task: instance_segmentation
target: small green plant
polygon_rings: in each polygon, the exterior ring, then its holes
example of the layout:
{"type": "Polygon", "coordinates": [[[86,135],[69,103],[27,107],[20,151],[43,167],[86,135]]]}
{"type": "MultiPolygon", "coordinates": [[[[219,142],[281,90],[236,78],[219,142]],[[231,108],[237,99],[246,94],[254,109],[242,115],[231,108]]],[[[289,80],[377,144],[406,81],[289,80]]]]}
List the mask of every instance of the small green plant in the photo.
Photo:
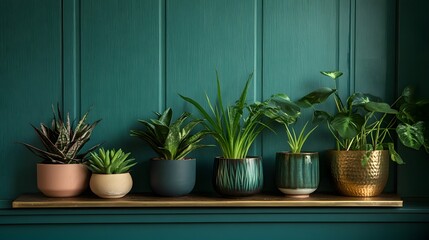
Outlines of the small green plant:
{"type": "Polygon", "coordinates": [[[51,128],[47,127],[45,124],[41,123],[39,129],[32,125],[32,126],[44,147],[45,147],[45,151],[29,144],[23,143],[23,145],[40,158],[44,159],[43,163],[64,164],[79,163],[83,163],[87,154],[97,148],[100,145],[96,145],[80,155],[79,153],[82,148],[90,139],[93,130],[100,120],[98,120],[91,124],[86,123],[88,112],[84,114],[75,127],[72,125],[68,112],[65,120],[58,106],[56,115],[54,108],[53,109],[53,116],[51,128]]]}
{"type": "Polygon", "coordinates": [[[306,122],[306,123],[298,134],[295,131],[293,127],[291,131],[288,124],[284,124],[288,140],[288,143],[291,149],[291,153],[292,153],[296,154],[301,153],[302,148],[309,136],[316,130],[317,126],[316,126],[306,133],[305,132],[308,122],[306,122]]]}
{"type": "Polygon", "coordinates": [[[149,121],[143,120],[138,121],[144,125],[145,130],[131,130],[130,135],[138,137],[148,143],[151,148],[158,154],[161,159],[174,160],[181,160],[186,158],[188,154],[197,149],[210,146],[212,145],[209,145],[198,144],[208,133],[207,131],[201,131],[191,134],[191,131],[204,120],[197,119],[190,121],[183,127],[182,126],[190,116],[190,113],[186,112],[181,115],[176,121],[171,122],[173,112],[170,107],[162,113],[154,113],[159,117],[156,119],[150,119],[149,121]]]}
{"type": "Polygon", "coordinates": [[[216,71],[217,87],[217,103],[213,105],[206,93],[206,100],[210,110],[208,111],[203,108],[201,104],[191,98],[180,95],[185,101],[195,106],[205,120],[203,124],[206,129],[219,145],[223,158],[236,159],[241,159],[246,157],[250,147],[262,130],[269,127],[262,122],[262,118],[266,116],[273,119],[275,118],[282,119],[289,122],[293,122],[297,118],[294,114],[299,115],[290,106],[283,103],[282,94],[263,102],[256,102],[252,104],[246,104],[247,93],[253,74],[251,74],[247,80],[239,98],[234,105],[226,107],[223,104],[219,77],[216,71]],[[278,104],[274,104],[274,98],[278,99],[278,104]]]}
{"type": "Polygon", "coordinates": [[[308,122],[305,124],[298,134],[293,127],[289,126],[297,120],[301,113],[301,110],[297,103],[291,101],[289,97],[285,94],[278,94],[271,97],[270,102],[277,107],[282,110],[277,112],[277,114],[269,114],[268,117],[284,126],[287,136],[287,141],[290,148],[290,152],[296,154],[301,153],[303,146],[310,135],[316,130],[317,126],[316,126],[306,133],[305,132],[308,122]],[[293,116],[292,118],[289,116],[293,116]]]}
{"type": "Polygon", "coordinates": [[[91,152],[89,160],[87,163],[89,170],[96,174],[117,174],[126,173],[130,171],[131,167],[137,164],[133,158],[128,158],[131,153],[125,153],[120,149],[117,151],[113,149],[105,151],[103,148],[100,148],[98,152],[91,152]]]}

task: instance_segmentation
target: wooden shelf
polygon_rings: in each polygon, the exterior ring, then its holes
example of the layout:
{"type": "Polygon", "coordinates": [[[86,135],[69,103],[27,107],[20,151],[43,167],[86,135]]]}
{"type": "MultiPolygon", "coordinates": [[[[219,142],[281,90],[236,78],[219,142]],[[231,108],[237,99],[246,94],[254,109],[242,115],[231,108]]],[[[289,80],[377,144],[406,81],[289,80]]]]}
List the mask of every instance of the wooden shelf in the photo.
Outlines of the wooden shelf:
{"type": "Polygon", "coordinates": [[[189,208],[200,207],[402,207],[403,203],[402,199],[396,195],[383,195],[376,197],[362,198],[331,195],[314,194],[307,198],[294,198],[281,195],[272,195],[262,194],[249,197],[239,198],[223,198],[218,196],[200,195],[196,194],[180,197],[161,197],[148,194],[131,194],[119,199],[102,199],[95,196],[82,196],[71,198],[52,198],[46,197],[40,194],[27,194],[19,197],[11,203],[13,208],[112,208],[155,208],[159,207],[166,208],[180,208],[185,207],[189,208]]]}

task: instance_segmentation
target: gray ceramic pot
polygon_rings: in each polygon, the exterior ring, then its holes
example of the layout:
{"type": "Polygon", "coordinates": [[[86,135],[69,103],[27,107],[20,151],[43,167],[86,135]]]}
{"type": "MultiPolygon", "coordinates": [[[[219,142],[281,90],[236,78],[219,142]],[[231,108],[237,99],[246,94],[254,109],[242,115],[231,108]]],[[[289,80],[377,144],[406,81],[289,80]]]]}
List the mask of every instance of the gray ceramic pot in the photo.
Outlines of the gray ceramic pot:
{"type": "Polygon", "coordinates": [[[189,193],[193,190],[195,184],[196,172],[196,159],[176,160],[168,160],[150,159],[150,185],[153,192],[159,195],[166,196],[180,196],[185,195],[189,193]]]}

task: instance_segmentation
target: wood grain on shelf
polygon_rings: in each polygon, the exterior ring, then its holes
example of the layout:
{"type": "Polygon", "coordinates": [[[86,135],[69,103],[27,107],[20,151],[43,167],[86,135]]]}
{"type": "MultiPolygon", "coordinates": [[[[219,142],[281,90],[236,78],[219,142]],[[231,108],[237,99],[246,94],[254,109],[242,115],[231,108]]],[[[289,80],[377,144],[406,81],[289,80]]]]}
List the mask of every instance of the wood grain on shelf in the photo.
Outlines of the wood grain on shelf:
{"type": "Polygon", "coordinates": [[[161,207],[259,207],[402,207],[403,203],[402,199],[396,195],[383,195],[376,197],[363,198],[359,197],[350,197],[331,195],[314,194],[307,198],[294,198],[281,195],[268,195],[262,194],[249,197],[237,198],[226,198],[217,196],[201,195],[196,194],[180,197],[161,197],[148,194],[131,194],[119,199],[102,199],[95,196],[82,196],[71,198],[52,198],[46,197],[40,194],[27,194],[19,197],[12,203],[13,208],[91,208],[114,207],[140,207],[144,208],[161,207]]]}

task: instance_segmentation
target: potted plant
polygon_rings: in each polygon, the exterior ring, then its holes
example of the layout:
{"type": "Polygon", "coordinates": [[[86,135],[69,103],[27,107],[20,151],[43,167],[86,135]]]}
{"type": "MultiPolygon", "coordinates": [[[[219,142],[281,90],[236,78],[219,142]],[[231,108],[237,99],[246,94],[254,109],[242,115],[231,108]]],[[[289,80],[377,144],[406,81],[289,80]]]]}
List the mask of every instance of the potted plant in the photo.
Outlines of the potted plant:
{"type": "Polygon", "coordinates": [[[300,107],[294,102],[292,102],[286,94],[278,94],[271,97],[270,101],[284,111],[279,111],[280,115],[276,114],[269,115],[269,117],[279,123],[284,127],[287,137],[287,142],[290,148],[290,151],[276,152],[276,168],[275,166],[276,175],[275,179],[277,188],[283,193],[291,197],[303,198],[308,196],[317,189],[319,182],[319,161],[318,152],[302,152],[302,149],[307,139],[316,129],[317,125],[307,132],[306,131],[308,121],[298,133],[290,125],[296,121],[300,115],[300,107]],[[285,115],[282,113],[286,112],[290,113],[285,115]],[[289,107],[285,110],[285,106],[289,107]]]}
{"type": "Polygon", "coordinates": [[[133,183],[132,178],[129,172],[131,168],[136,164],[135,160],[129,157],[130,153],[124,153],[120,148],[117,152],[114,148],[106,151],[101,147],[98,152],[91,152],[89,160],[87,161],[87,165],[92,174],[90,180],[90,188],[93,193],[102,198],[120,198],[126,195],[131,190],[133,183]]]}
{"type": "MultiPolygon", "coordinates": [[[[388,178],[389,158],[400,165],[404,162],[395,149],[395,145],[392,136],[395,129],[400,133],[401,123],[396,129],[395,126],[400,112],[404,112],[404,109],[400,110],[394,109],[402,100],[407,98],[407,91],[404,91],[402,95],[391,105],[384,102],[379,98],[370,94],[357,92],[352,94],[344,101],[340,98],[338,91],[338,84],[337,80],[343,73],[335,71],[332,72],[320,72],[336,81],[336,88],[322,88],[308,94],[299,100],[298,103],[301,107],[309,107],[322,102],[332,95],[333,95],[336,108],[336,112],[330,114],[325,111],[314,111],[314,121],[325,120],[329,130],[336,141],[337,149],[330,151],[331,158],[331,169],[334,180],[338,189],[343,195],[352,196],[361,196],[366,197],[379,195],[383,190],[388,178]]],[[[415,142],[413,140],[424,138],[422,130],[413,135],[401,134],[398,135],[401,141],[415,142]]]]}
{"type": "Polygon", "coordinates": [[[146,142],[159,156],[150,160],[150,186],[155,193],[164,196],[178,196],[185,195],[191,192],[195,185],[196,169],[196,159],[187,157],[192,151],[209,145],[198,144],[208,132],[206,131],[201,131],[191,134],[191,131],[203,121],[198,119],[187,122],[182,128],[182,126],[190,116],[190,113],[186,112],[173,122],[171,121],[173,113],[170,107],[162,113],[156,113],[158,119],[152,119],[148,121],[144,120],[139,120],[144,126],[145,130],[131,130],[131,136],[135,136],[140,138],[146,142]]]}
{"type": "Polygon", "coordinates": [[[56,115],[53,111],[53,118],[51,128],[42,123],[40,125],[40,129],[32,126],[44,147],[45,151],[29,144],[22,143],[37,156],[44,160],[37,164],[37,185],[39,190],[45,195],[51,197],[69,197],[76,196],[83,192],[87,187],[89,178],[88,170],[84,164],[86,155],[99,145],[94,146],[83,153],[79,154],[83,146],[89,141],[93,130],[100,120],[98,120],[91,124],[86,123],[88,112],[84,114],[75,126],[71,122],[68,113],[65,120],[58,106],[56,115]]]}
{"type": "Polygon", "coordinates": [[[234,105],[226,107],[223,104],[220,81],[216,72],[217,82],[217,101],[214,107],[207,95],[206,96],[207,102],[210,109],[209,111],[203,108],[201,104],[189,97],[180,96],[187,102],[194,106],[205,120],[202,124],[218,144],[222,154],[220,157],[216,157],[214,163],[213,184],[217,193],[228,196],[248,196],[260,192],[263,186],[263,171],[262,158],[258,156],[248,156],[248,151],[258,135],[268,126],[261,121],[264,116],[277,116],[282,113],[284,117],[288,117],[286,113],[282,112],[280,108],[273,105],[271,101],[257,102],[248,105],[246,101],[248,87],[252,77],[252,73],[246,82],[239,98],[234,105]]]}

